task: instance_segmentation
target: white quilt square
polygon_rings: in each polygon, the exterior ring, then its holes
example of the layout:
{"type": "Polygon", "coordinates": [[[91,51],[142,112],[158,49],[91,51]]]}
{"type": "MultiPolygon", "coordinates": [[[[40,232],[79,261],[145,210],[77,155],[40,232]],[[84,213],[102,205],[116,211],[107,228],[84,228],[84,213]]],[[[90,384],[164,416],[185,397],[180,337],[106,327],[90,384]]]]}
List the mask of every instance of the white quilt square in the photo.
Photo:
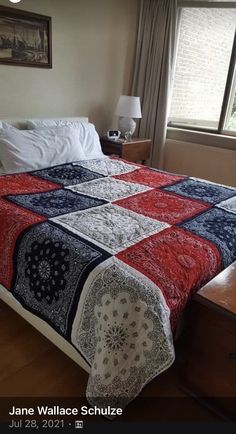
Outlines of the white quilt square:
{"type": "Polygon", "coordinates": [[[86,211],[72,213],[54,218],[52,220],[62,225],[71,231],[76,233],[98,245],[109,252],[114,254],[119,252],[149,236],[161,231],[170,226],[166,223],[160,222],[115,205],[109,204],[98,207],[86,211]]]}
{"type": "Polygon", "coordinates": [[[84,194],[109,201],[113,201],[150,190],[151,188],[147,186],[142,185],[114,179],[109,177],[110,178],[105,178],[71,186],[67,188],[75,192],[84,194]]]}
{"type": "Polygon", "coordinates": [[[216,205],[218,207],[234,213],[236,213],[236,196],[235,196],[223,201],[216,205]]]}
{"type": "Polygon", "coordinates": [[[104,159],[99,159],[84,161],[79,162],[74,164],[85,168],[105,176],[109,176],[122,174],[130,172],[139,169],[140,167],[117,160],[113,160],[108,158],[102,158],[104,159]]]}

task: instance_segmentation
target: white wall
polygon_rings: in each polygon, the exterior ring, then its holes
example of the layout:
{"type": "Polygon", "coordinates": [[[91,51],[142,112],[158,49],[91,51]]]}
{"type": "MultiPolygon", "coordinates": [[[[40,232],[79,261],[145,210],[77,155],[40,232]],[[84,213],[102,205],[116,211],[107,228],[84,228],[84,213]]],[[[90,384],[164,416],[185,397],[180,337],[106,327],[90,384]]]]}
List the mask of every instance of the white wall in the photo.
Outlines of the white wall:
{"type": "Polygon", "coordinates": [[[189,175],[209,180],[215,182],[236,187],[236,150],[222,148],[211,146],[207,146],[207,139],[205,145],[177,140],[167,139],[165,147],[165,161],[164,166],[165,170],[176,173],[189,175]]]}
{"type": "Polygon", "coordinates": [[[110,127],[117,99],[120,94],[129,92],[130,88],[135,50],[138,20],[139,0],[23,0],[15,6],[6,0],[0,0],[0,6],[9,6],[50,16],[52,16],[53,70],[25,67],[0,65],[0,119],[4,117],[38,117],[87,115],[95,123],[98,130],[102,131],[110,127]]]}

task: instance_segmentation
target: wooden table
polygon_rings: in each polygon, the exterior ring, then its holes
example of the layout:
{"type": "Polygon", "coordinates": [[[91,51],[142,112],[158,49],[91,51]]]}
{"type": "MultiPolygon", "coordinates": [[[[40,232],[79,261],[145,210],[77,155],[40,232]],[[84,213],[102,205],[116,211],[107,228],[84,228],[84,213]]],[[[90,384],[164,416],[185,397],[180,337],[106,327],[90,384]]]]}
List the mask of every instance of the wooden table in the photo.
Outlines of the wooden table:
{"type": "Polygon", "coordinates": [[[186,345],[182,368],[182,379],[181,386],[188,392],[226,419],[232,420],[236,420],[236,261],[195,294],[187,312],[187,321],[185,335],[186,340],[185,345],[186,345]]]}
{"type": "Polygon", "coordinates": [[[103,152],[107,155],[111,155],[114,154],[124,159],[129,161],[136,162],[140,161],[144,164],[150,156],[151,148],[152,141],[150,139],[140,138],[134,138],[128,141],[122,140],[115,141],[111,140],[103,136],[100,140],[103,152]]]}

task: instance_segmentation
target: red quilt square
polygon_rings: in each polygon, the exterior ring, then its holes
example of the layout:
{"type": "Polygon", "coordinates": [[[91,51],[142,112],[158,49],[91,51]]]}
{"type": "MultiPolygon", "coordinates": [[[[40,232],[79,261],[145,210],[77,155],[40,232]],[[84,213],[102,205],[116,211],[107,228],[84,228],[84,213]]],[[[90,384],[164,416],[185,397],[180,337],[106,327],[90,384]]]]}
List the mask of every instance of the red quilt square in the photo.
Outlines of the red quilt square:
{"type": "Polygon", "coordinates": [[[220,271],[221,265],[220,253],[214,244],[202,238],[192,234],[180,228],[175,227],[171,227],[160,232],[117,254],[118,258],[145,275],[153,281],[162,291],[171,312],[171,322],[173,329],[187,301],[191,292],[198,289],[215,276],[220,271]]]}
{"type": "Polygon", "coordinates": [[[45,218],[34,213],[30,211],[16,205],[8,202],[3,199],[0,199],[0,225],[1,229],[0,234],[0,243],[1,247],[0,252],[0,283],[9,290],[13,273],[13,254],[16,241],[19,235],[23,230],[32,225],[40,222],[45,220],[45,218]]]}
{"type": "Polygon", "coordinates": [[[56,184],[35,176],[31,176],[25,173],[13,175],[5,175],[0,177],[0,188],[1,196],[12,194],[17,194],[32,193],[58,189],[60,186],[56,184]]]}
{"type": "Polygon", "coordinates": [[[176,224],[201,212],[206,210],[211,206],[194,199],[194,200],[161,190],[157,189],[131,196],[130,197],[113,202],[115,204],[154,219],[172,224],[176,224]]]}
{"type": "Polygon", "coordinates": [[[159,172],[145,168],[141,168],[141,169],[128,173],[119,175],[115,175],[114,178],[129,182],[137,183],[145,185],[152,187],[157,187],[168,186],[172,184],[186,178],[183,176],[173,175],[166,173],[159,172]]]}

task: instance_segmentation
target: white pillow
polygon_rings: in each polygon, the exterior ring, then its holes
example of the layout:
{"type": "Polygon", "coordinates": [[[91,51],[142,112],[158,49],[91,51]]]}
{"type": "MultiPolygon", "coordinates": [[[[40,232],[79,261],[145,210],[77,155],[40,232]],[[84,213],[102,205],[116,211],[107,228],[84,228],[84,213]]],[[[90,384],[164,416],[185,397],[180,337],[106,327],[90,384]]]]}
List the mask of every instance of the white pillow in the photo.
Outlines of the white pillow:
{"type": "Polygon", "coordinates": [[[69,127],[76,128],[78,132],[78,139],[81,145],[87,159],[93,159],[105,157],[102,151],[100,142],[99,137],[94,125],[88,122],[62,120],[44,119],[41,120],[31,120],[27,121],[27,128],[40,129],[45,128],[49,128],[51,131],[51,128],[65,127],[65,126],[69,127]]]}
{"type": "MultiPolygon", "coordinates": [[[[5,130],[7,129],[11,129],[12,127],[11,125],[3,121],[0,121],[0,130],[1,132],[1,128],[5,130]]],[[[0,160],[0,176],[6,173],[5,172],[5,171],[1,162],[0,160]]]]}
{"type": "Polygon", "coordinates": [[[9,124],[3,121],[0,121],[0,129],[3,128],[1,129],[8,130],[13,128],[15,127],[13,127],[9,124]]]}
{"type": "Polygon", "coordinates": [[[52,131],[46,129],[40,131],[36,130],[28,131],[20,130],[12,127],[9,129],[0,129],[0,159],[6,173],[11,173],[29,171],[75,161],[86,159],[83,150],[80,145],[78,139],[78,134],[77,129],[65,127],[52,131]]]}
{"type": "Polygon", "coordinates": [[[71,118],[65,119],[53,118],[30,119],[26,121],[27,127],[29,129],[38,129],[47,127],[51,127],[72,126],[76,126],[74,125],[81,122],[88,123],[88,118],[82,117],[79,118],[71,118]]]}

